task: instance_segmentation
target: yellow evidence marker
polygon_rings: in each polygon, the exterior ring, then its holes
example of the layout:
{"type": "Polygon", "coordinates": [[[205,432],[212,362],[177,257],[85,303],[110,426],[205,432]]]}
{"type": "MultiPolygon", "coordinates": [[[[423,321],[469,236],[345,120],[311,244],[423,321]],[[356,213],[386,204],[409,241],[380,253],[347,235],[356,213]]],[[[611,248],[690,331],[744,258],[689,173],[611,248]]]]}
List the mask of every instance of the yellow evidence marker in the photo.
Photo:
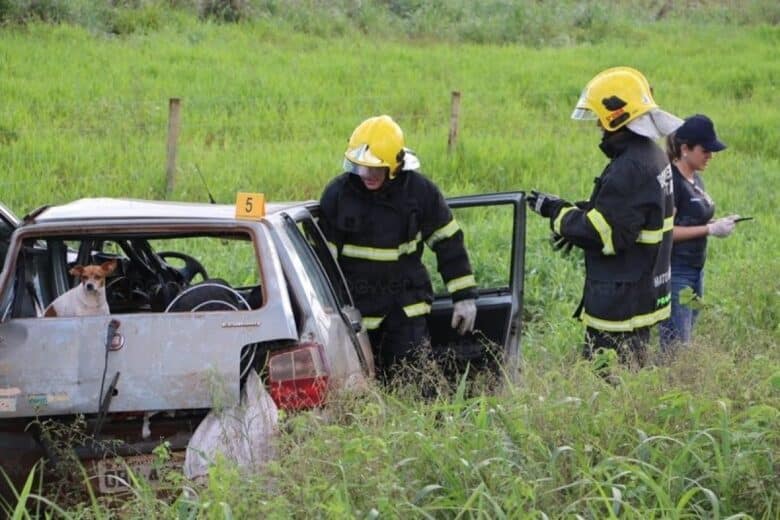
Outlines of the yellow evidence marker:
{"type": "Polygon", "coordinates": [[[235,217],[238,219],[245,219],[256,220],[265,216],[265,198],[263,193],[256,193],[238,192],[236,197],[235,210],[235,217]]]}

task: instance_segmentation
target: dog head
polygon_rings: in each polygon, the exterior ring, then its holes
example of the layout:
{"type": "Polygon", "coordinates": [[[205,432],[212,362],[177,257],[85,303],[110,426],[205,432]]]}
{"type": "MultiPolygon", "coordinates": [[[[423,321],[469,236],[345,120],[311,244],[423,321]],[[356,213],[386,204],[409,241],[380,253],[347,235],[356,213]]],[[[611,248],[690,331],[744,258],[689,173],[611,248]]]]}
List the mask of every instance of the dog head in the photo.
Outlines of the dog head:
{"type": "Polygon", "coordinates": [[[89,265],[85,266],[77,265],[71,268],[69,274],[80,277],[80,283],[88,293],[98,292],[104,288],[106,277],[116,269],[117,265],[117,260],[113,259],[105,262],[99,265],[89,265]]]}

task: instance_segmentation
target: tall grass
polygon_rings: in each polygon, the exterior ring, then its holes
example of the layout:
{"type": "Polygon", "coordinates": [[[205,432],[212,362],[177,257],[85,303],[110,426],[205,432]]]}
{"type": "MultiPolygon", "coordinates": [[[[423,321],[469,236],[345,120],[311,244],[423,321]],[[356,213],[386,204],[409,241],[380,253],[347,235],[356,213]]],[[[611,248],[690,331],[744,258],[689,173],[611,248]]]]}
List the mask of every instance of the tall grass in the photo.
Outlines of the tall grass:
{"type": "MultiPolygon", "coordinates": [[[[689,364],[711,351],[696,349],[669,368],[623,375],[624,384],[616,388],[605,384],[583,363],[570,367],[544,366],[544,373],[529,371],[521,388],[507,388],[503,394],[468,397],[456,394],[423,407],[411,394],[376,393],[331,403],[332,422],[324,423],[314,415],[297,416],[288,421],[289,431],[282,439],[283,458],[270,469],[259,487],[272,486],[273,493],[258,492],[258,481],[244,486],[237,476],[229,484],[232,507],[255,507],[258,514],[272,516],[370,517],[376,513],[392,517],[474,517],[505,518],[579,515],[596,518],[617,517],[639,518],[726,517],[744,512],[771,519],[777,515],[777,410],[765,406],[742,409],[726,396],[767,373],[753,370],[728,382],[727,387],[701,389],[679,383],[689,364]]],[[[226,485],[219,480],[203,491],[199,504],[214,504],[226,485]]],[[[709,367],[726,368],[731,362],[723,357],[709,367]]],[[[757,386],[771,392],[765,381],[757,386]]]]}
{"type": "MultiPolygon", "coordinates": [[[[264,191],[270,200],[317,198],[326,181],[338,172],[347,136],[364,117],[391,113],[404,128],[408,144],[421,157],[424,171],[449,195],[537,188],[575,200],[586,198],[606,159],[597,150],[598,130],[567,119],[581,88],[599,69],[624,63],[646,73],[663,108],[683,116],[698,112],[710,115],[728,149],[714,157],[704,175],[719,215],[733,212],[756,217],[725,240],[711,240],[704,303],[695,345],[672,362],[662,359],[641,373],[618,372],[623,384],[609,387],[578,359],[582,327],[570,317],[582,289],[582,255],[559,256],[549,248],[547,222],[528,216],[522,382],[497,393],[476,387],[423,404],[408,393],[376,392],[331,402],[329,422],[308,413],[288,418],[281,457],[266,474],[249,477],[221,463],[208,484],[168,506],[139,491],[126,504],[130,515],[185,516],[533,517],[724,518],[745,513],[760,519],[780,515],[780,265],[776,186],[780,164],[780,62],[776,56],[780,39],[775,2],[685,2],[656,21],[661,2],[622,2],[607,12],[601,3],[449,2],[346,2],[248,2],[251,14],[237,25],[200,21],[195,3],[140,2],[97,11],[87,2],[68,3],[70,14],[57,25],[8,19],[0,34],[0,199],[21,215],[36,206],[84,196],[163,197],[168,97],[181,97],[183,110],[175,200],[207,200],[198,169],[219,202],[231,202],[237,191],[264,191]],[[447,155],[450,91],[462,91],[459,146],[447,155]],[[112,31],[103,20],[122,15],[128,28],[112,31]]],[[[473,239],[475,268],[501,277],[490,250],[496,229],[491,228],[473,239]]],[[[72,507],[71,516],[104,515],[96,502],[72,507]]]]}

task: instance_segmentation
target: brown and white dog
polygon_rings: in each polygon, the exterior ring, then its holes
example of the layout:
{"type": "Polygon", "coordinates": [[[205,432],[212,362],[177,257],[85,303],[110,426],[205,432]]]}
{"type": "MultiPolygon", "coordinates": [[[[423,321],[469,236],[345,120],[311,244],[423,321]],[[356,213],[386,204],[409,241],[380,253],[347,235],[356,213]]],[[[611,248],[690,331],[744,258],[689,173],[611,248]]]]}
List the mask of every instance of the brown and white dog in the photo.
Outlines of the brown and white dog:
{"type": "Polygon", "coordinates": [[[89,265],[85,266],[77,265],[71,268],[69,274],[80,277],[80,283],[54,300],[47,308],[44,314],[45,317],[66,316],[87,316],[106,315],[110,314],[105,292],[105,278],[117,268],[117,260],[110,260],[98,265],[89,265]]]}

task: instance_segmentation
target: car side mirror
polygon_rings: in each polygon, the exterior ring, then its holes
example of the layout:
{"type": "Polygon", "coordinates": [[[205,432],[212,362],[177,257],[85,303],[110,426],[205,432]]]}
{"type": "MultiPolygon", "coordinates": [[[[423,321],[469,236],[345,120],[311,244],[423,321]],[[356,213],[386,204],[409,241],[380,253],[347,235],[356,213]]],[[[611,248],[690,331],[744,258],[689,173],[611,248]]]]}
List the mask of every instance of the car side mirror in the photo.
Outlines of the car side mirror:
{"type": "Polygon", "coordinates": [[[350,323],[354,332],[358,333],[362,331],[363,327],[361,319],[356,319],[352,318],[354,319],[350,319],[350,323]]]}

